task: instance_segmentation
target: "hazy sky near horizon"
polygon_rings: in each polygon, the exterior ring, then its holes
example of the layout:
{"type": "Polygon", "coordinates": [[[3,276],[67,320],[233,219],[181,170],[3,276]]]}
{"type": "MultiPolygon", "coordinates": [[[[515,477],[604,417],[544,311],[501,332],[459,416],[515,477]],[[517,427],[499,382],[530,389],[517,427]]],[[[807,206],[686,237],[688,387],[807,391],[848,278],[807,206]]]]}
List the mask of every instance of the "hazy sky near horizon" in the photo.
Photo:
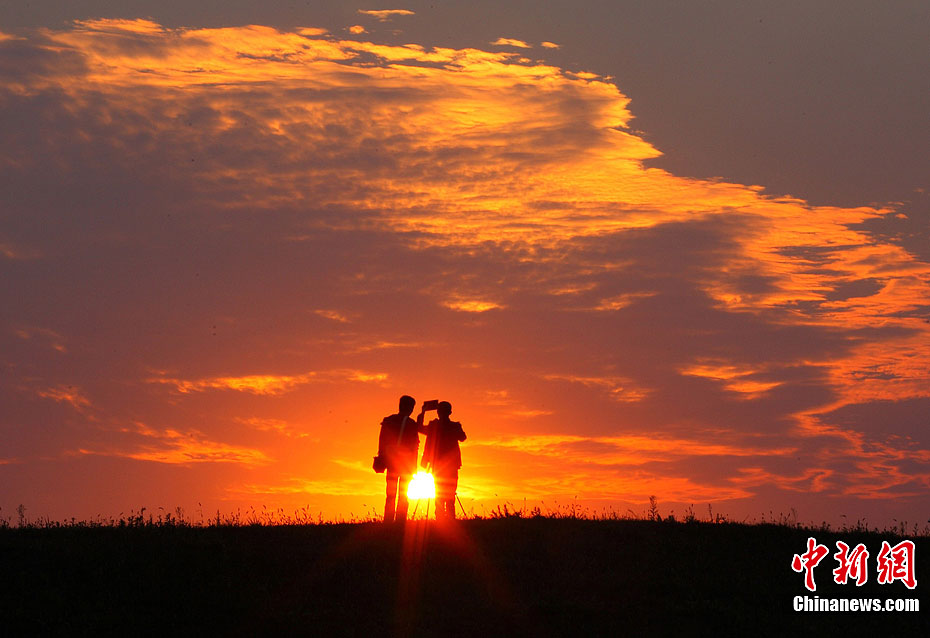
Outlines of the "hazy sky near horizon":
{"type": "Polygon", "coordinates": [[[92,517],[142,507],[309,507],[331,514],[358,513],[381,504],[384,480],[369,470],[380,418],[394,410],[398,394],[451,400],[467,432],[461,492],[470,504],[529,500],[637,509],[654,493],[668,507],[709,504],[739,516],[797,509],[802,519],[922,520],[930,503],[930,286],[928,6],[923,2],[653,3],[469,3],[271,5],[132,1],[47,3],[0,7],[0,358],[4,381],[0,390],[0,517],[22,502],[35,515],[92,517]]]}

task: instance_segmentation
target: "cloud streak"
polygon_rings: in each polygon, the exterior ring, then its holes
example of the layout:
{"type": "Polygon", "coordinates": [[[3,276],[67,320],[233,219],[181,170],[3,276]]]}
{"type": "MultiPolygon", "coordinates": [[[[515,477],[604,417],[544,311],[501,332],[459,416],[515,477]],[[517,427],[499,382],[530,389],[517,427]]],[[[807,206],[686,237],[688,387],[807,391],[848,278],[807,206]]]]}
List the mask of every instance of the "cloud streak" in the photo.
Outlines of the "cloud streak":
{"type": "Polygon", "coordinates": [[[394,17],[403,16],[415,15],[415,12],[404,9],[368,10],[360,10],[356,11],[360,14],[372,17],[381,22],[386,22],[392,20],[394,17]]]}
{"type": "Polygon", "coordinates": [[[180,431],[169,428],[160,431],[140,423],[136,423],[133,428],[126,429],[125,432],[132,432],[142,438],[139,444],[125,448],[108,446],[92,449],[81,448],[70,454],[77,455],[89,455],[112,456],[172,465],[186,465],[200,463],[229,463],[248,466],[264,465],[272,461],[264,453],[258,450],[211,440],[199,431],[180,431]]]}
{"type": "Polygon", "coordinates": [[[330,383],[350,381],[361,382],[383,382],[388,378],[386,373],[351,370],[336,370],[321,372],[313,371],[296,375],[261,374],[240,376],[223,376],[198,379],[184,379],[165,377],[149,377],[148,382],[173,386],[177,392],[184,394],[214,390],[229,390],[269,396],[278,395],[293,391],[299,386],[317,381],[330,383]]]}
{"type": "Polygon", "coordinates": [[[506,46],[520,48],[531,48],[531,46],[525,42],[517,39],[507,38],[502,37],[490,43],[493,46],[506,46]]]}

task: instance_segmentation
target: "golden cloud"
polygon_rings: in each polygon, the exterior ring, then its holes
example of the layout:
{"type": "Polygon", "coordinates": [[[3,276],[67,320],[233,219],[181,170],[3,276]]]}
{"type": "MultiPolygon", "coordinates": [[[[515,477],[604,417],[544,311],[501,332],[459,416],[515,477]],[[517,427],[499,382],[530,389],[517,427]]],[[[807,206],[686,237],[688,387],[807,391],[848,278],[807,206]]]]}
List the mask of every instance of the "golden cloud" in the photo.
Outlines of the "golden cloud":
{"type": "Polygon", "coordinates": [[[503,306],[493,301],[477,299],[467,299],[458,298],[442,301],[442,305],[450,309],[463,312],[480,313],[486,312],[490,310],[499,309],[503,308],[503,306]]]}
{"type": "Polygon", "coordinates": [[[291,391],[299,386],[313,382],[335,382],[346,381],[369,382],[385,382],[389,376],[385,373],[346,369],[314,371],[296,375],[261,374],[240,376],[221,376],[196,379],[186,379],[158,376],[147,379],[149,383],[172,385],[176,391],[185,394],[210,390],[230,390],[268,396],[280,395],[291,391]]]}
{"type": "Polygon", "coordinates": [[[638,402],[646,398],[650,393],[647,388],[639,387],[633,379],[614,375],[602,376],[586,376],[567,374],[554,374],[543,374],[543,378],[550,381],[562,381],[580,384],[589,387],[604,389],[613,400],[621,402],[638,402]]]}
{"type": "Polygon", "coordinates": [[[326,309],[318,309],[313,311],[316,314],[325,318],[341,323],[348,323],[350,320],[346,315],[336,310],[326,309]]]}
{"type": "Polygon", "coordinates": [[[415,12],[409,10],[401,9],[375,10],[362,10],[360,9],[356,11],[360,14],[372,17],[382,22],[388,21],[397,16],[402,16],[415,15],[415,12]]]}
{"type": "Polygon", "coordinates": [[[262,452],[256,449],[211,440],[197,430],[181,431],[172,428],[160,429],[150,427],[140,422],[135,422],[131,428],[124,428],[124,432],[137,435],[142,438],[142,442],[134,445],[127,444],[123,446],[102,446],[95,448],[79,448],[73,454],[84,455],[111,456],[176,465],[186,465],[194,463],[231,463],[249,466],[267,465],[271,460],[262,452]]]}
{"type": "Polygon", "coordinates": [[[708,443],[697,439],[665,438],[638,435],[594,437],[571,435],[529,435],[496,439],[471,445],[511,449],[529,454],[576,460],[602,465],[625,464],[638,465],[656,461],[668,461],[673,459],[700,456],[723,456],[746,457],[781,456],[795,452],[796,448],[790,446],[780,447],[747,446],[717,443],[708,443]]]}
{"type": "Polygon", "coordinates": [[[300,439],[310,437],[309,433],[305,431],[300,427],[286,420],[272,418],[252,417],[239,417],[234,420],[250,427],[261,431],[272,432],[286,436],[300,439]]]}
{"type": "Polygon", "coordinates": [[[89,400],[81,394],[80,390],[74,386],[66,385],[61,385],[37,391],[38,396],[60,402],[68,403],[77,410],[81,411],[91,405],[89,400]]]}
{"type": "Polygon", "coordinates": [[[249,375],[237,377],[228,376],[191,380],[158,377],[150,378],[148,382],[174,385],[177,391],[182,393],[199,392],[212,389],[226,389],[262,395],[272,395],[281,394],[292,390],[299,385],[307,383],[316,377],[316,373],[312,372],[300,375],[249,375]]]}
{"type": "Polygon", "coordinates": [[[504,38],[502,37],[490,43],[493,46],[507,46],[521,48],[531,48],[530,45],[523,41],[516,39],[508,38],[504,38]]]}
{"type": "Polygon", "coordinates": [[[249,483],[236,486],[230,489],[230,493],[254,496],[305,495],[354,496],[369,496],[373,493],[370,481],[346,479],[330,480],[321,480],[298,478],[294,478],[279,484],[259,484],[249,483]]]}

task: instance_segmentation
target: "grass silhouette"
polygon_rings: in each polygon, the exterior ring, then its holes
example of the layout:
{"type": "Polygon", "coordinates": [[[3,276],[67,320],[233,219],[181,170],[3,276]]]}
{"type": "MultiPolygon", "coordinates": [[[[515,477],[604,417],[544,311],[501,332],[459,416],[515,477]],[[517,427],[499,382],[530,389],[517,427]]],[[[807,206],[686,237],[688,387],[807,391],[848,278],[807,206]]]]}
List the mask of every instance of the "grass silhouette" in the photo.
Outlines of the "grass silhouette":
{"type": "Polygon", "coordinates": [[[911,526],[875,529],[862,522],[838,528],[799,525],[792,514],[752,523],[732,522],[712,511],[700,519],[692,512],[662,515],[655,499],[644,513],[593,512],[565,505],[551,511],[506,504],[446,527],[420,521],[387,527],[369,517],[346,521],[326,521],[305,509],[290,513],[262,509],[190,520],[182,511],[139,511],[113,519],[30,522],[21,508],[16,523],[5,518],[0,526],[0,613],[8,635],[105,633],[247,635],[391,636],[518,635],[546,636],[679,634],[770,635],[891,635],[910,630],[925,636],[927,613],[804,613],[792,611],[793,596],[809,594],[789,564],[811,535],[835,552],[834,542],[865,543],[871,553],[868,584],[860,587],[832,583],[832,556],[816,570],[819,597],[919,599],[930,535],[911,526]],[[918,589],[908,591],[900,582],[878,586],[873,565],[881,540],[895,541],[905,535],[916,540],[918,589]]]}

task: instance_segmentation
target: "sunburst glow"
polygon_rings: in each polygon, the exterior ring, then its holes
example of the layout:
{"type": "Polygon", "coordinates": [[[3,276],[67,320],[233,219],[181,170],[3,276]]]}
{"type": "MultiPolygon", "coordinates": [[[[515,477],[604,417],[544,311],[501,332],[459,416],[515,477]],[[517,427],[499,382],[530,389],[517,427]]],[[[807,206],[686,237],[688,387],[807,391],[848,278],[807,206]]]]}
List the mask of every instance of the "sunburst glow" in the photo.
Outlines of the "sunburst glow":
{"type": "Polygon", "coordinates": [[[414,476],[409,484],[407,495],[410,500],[430,499],[435,498],[435,488],[434,477],[429,472],[417,472],[414,476]]]}

